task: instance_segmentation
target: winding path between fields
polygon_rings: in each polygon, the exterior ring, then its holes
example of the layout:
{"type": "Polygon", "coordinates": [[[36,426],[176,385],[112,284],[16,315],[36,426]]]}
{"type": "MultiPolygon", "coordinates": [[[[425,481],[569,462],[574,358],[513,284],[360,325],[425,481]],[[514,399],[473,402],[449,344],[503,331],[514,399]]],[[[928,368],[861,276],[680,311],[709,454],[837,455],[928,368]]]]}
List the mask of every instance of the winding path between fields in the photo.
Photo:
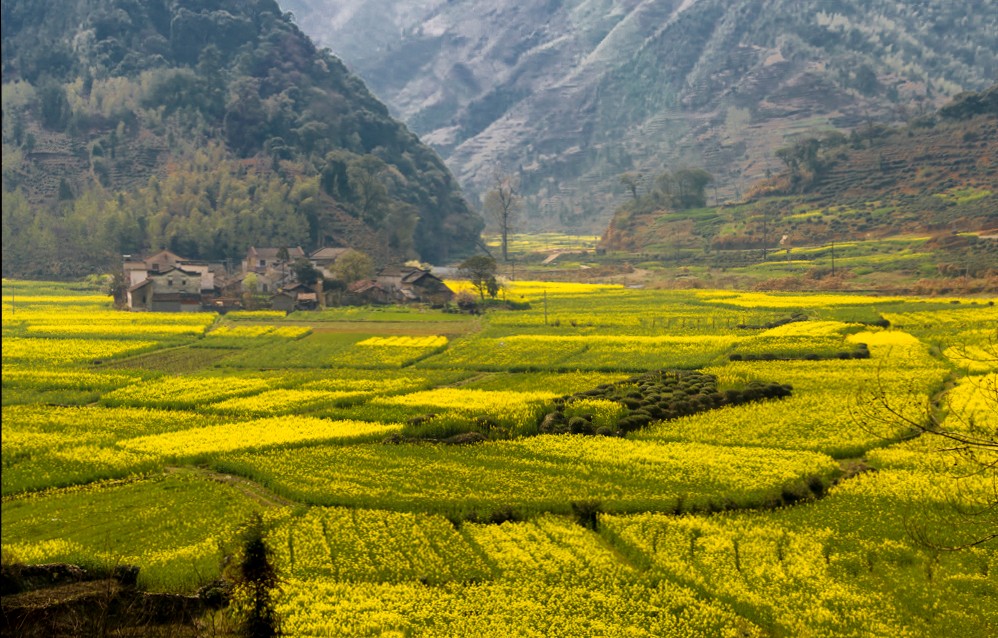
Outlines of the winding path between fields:
{"type": "Polygon", "coordinates": [[[166,468],[166,472],[172,474],[184,474],[191,475],[217,482],[232,488],[248,498],[265,507],[286,507],[302,504],[282,497],[257,482],[238,476],[218,472],[205,467],[185,466],[181,467],[171,466],[166,468]]]}

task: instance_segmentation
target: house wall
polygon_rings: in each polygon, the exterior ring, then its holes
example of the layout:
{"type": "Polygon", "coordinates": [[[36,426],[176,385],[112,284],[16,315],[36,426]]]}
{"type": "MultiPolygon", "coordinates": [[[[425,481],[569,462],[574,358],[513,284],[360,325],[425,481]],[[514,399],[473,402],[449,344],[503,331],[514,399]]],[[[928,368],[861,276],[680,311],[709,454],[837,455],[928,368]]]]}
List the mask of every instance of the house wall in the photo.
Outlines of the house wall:
{"type": "Polygon", "coordinates": [[[147,271],[144,269],[133,269],[127,271],[128,277],[128,287],[133,286],[147,279],[148,275],[147,271]]]}
{"type": "Polygon", "coordinates": [[[153,294],[193,293],[200,294],[201,288],[201,273],[195,273],[188,274],[183,271],[177,270],[173,270],[167,273],[159,274],[150,272],[149,277],[152,281],[153,294]]]}
{"type": "Polygon", "coordinates": [[[151,304],[151,310],[155,312],[179,312],[182,310],[180,301],[161,301],[154,298],[151,304]]]}
{"type": "MultiPolygon", "coordinates": [[[[213,290],[215,285],[215,273],[211,272],[208,265],[184,265],[183,270],[199,272],[200,278],[200,289],[204,291],[213,290]]],[[[149,271],[140,269],[127,270],[128,278],[128,286],[131,287],[147,279],[149,275],[149,271]]]]}
{"type": "Polygon", "coordinates": [[[127,297],[128,307],[133,310],[151,310],[152,306],[151,302],[152,290],[150,286],[147,286],[135,291],[127,293],[127,297]]]}
{"type": "Polygon", "coordinates": [[[197,272],[200,276],[200,282],[201,290],[210,290],[214,288],[214,282],[215,274],[210,270],[210,266],[206,264],[187,264],[185,263],[180,266],[184,271],[191,272],[197,272]]]}
{"type": "Polygon", "coordinates": [[[290,297],[286,295],[277,295],[272,300],[272,308],[275,310],[280,310],[286,312],[290,312],[294,310],[295,306],[295,301],[290,297]]]}

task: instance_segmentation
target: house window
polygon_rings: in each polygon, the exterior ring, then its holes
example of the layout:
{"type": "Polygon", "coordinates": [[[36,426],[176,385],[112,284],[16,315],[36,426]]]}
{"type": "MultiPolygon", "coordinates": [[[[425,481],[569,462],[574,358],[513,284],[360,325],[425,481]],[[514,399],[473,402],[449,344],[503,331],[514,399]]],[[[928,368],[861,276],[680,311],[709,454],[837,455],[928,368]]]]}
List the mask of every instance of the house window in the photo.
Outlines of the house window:
{"type": "Polygon", "coordinates": [[[267,284],[263,284],[262,287],[262,291],[266,293],[267,291],[268,293],[268,286],[267,284]]]}
{"type": "Polygon", "coordinates": [[[158,272],[160,268],[159,267],[159,263],[154,263],[151,265],[151,269],[155,272],[158,272]]]}
{"type": "Polygon", "coordinates": [[[264,259],[260,259],[258,264],[261,268],[266,266],[266,262],[264,259]]]}
{"type": "Polygon", "coordinates": [[[168,278],[167,283],[168,286],[172,288],[173,282],[172,278],[168,278]]]}

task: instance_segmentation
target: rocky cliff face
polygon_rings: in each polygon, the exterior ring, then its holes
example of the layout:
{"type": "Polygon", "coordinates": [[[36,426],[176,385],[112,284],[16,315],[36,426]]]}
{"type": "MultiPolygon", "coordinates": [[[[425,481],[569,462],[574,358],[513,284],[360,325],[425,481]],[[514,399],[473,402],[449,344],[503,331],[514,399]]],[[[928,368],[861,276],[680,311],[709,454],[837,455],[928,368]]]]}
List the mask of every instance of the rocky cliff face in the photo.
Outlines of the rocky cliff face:
{"type": "Polygon", "coordinates": [[[996,0],[928,0],[917,3],[882,0],[556,0],[541,2],[454,0],[285,0],[301,27],[344,59],[400,117],[439,151],[468,190],[482,193],[496,166],[519,174],[533,225],[600,228],[623,195],[617,179],[625,171],[652,173],[683,165],[704,166],[718,177],[718,199],[733,198],[751,182],[780,167],[772,152],[797,135],[834,127],[853,128],[868,122],[895,121],[932,109],[960,91],[986,88],[998,70],[993,44],[998,22],[996,0]]]}

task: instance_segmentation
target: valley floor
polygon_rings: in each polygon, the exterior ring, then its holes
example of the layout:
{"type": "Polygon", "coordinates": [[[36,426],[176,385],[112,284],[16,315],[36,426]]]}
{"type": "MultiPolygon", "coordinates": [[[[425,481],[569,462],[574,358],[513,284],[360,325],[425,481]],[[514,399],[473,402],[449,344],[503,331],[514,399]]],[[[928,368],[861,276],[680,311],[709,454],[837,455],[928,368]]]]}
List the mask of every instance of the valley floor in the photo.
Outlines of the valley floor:
{"type": "MultiPolygon", "coordinates": [[[[72,562],[97,570],[136,564],[142,589],[189,594],[219,577],[233,578],[244,528],[259,513],[279,579],[275,606],[284,633],[303,636],[427,635],[624,636],[980,636],[998,634],[998,560],[994,441],[998,428],[998,313],[991,299],[628,289],[618,285],[515,282],[501,294],[530,307],[471,316],[421,309],[330,309],[312,313],[153,314],[113,311],[106,297],[60,284],[3,281],[3,555],[5,563],[72,562]],[[772,383],[793,386],[789,397],[763,399],[751,390],[772,383]]],[[[247,600],[236,591],[236,605],[198,620],[204,635],[230,632],[247,600]]]]}

